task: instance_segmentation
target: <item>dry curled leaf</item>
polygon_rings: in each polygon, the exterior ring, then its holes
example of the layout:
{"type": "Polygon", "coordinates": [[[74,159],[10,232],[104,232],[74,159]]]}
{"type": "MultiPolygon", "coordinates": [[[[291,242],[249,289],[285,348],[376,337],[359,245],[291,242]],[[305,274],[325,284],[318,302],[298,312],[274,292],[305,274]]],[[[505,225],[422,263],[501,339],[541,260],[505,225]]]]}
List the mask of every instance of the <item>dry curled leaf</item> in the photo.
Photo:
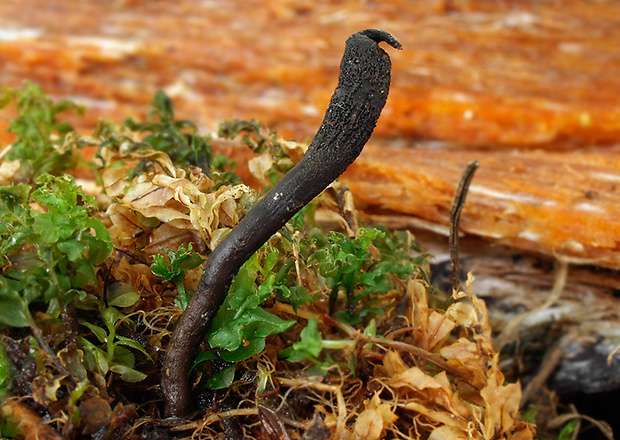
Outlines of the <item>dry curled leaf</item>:
{"type": "Polygon", "coordinates": [[[485,402],[484,438],[489,440],[509,434],[518,415],[521,398],[521,388],[518,383],[508,384],[504,385],[504,377],[497,365],[499,356],[495,355],[488,371],[488,380],[486,386],[482,389],[480,393],[485,402]]]}
{"type": "Polygon", "coordinates": [[[375,378],[382,377],[381,383],[390,393],[391,399],[376,404],[388,404],[396,416],[412,420],[417,432],[430,439],[531,439],[535,433],[534,426],[519,420],[519,406],[521,398],[521,388],[519,383],[507,383],[498,366],[498,355],[493,349],[486,305],[472,293],[473,277],[469,275],[466,292],[454,292],[453,301],[446,311],[429,307],[425,285],[419,280],[410,280],[407,290],[412,306],[410,311],[414,344],[411,350],[404,350],[405,346],[401,343],[391,344],[383,359],[383,365],[375,367],[375,378]],[[404,356],[403,351],[420,357],[427,362],[412,362],[410,355],[404,356]]]}
{"type": "Polygon", "coordinates": [[[38,403],[42,405],[47,405],[57,400],[57,391],[62,386],[61,382],[64,376],[55,376],[51,377],[37,376],[32,383],[32,398],[38,403]]]}
{"type": "Polygon", "coordinates": [[[370,400],[365,402],[366,408],[358,417],[353,430],[358,440],[376,440],[384,438],[386,430],[399,418],[394,413],[389,403],[383,403],[376,393],[370,400]]]}
{"type": "MultiPolygon", "coordinates": [[[[114,202],[108,209],[107,213],[112,223],[110,231],[115,241],[126,247],[135,244],[136,237],[152,233],[156,235],[155,242],[166,241],[161,232],[157,234],[154,230],[164,224],[169,228],[176,228],[180,235],[183,231],[196,237],[187,237],[187,241],[203,243],[210,249],[214,249],[226,233],[238,223],[242,209],[240,204],[243,198],[254,194],[247,185],[223,186],[212,192],[214,182],[196,167],[190,167],[189,173],[174,167],[167,155],[131,152],[123,167],[110,166],[103,171],[104,188],[107,194],[114,202]],[[146,157],[153,162],[146,172],[139,174],[130,181],[124,180],[132,168],[137,159],[146,157]]],[[[153,239],[150,235],[140,248],[145,248],[152,243],[153,239]]],[[[108,152],[106,158],[107,163],[114,163],[115,156],[108,152]]],[[[174,238],[179,234],[171,234],[174,238]]]]}

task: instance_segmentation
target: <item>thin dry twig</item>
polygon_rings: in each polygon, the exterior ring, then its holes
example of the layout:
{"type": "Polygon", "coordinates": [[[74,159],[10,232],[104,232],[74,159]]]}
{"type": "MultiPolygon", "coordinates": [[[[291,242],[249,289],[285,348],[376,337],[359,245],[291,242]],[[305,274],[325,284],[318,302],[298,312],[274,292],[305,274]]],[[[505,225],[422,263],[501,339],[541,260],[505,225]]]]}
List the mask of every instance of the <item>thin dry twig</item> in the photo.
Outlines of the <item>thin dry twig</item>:
{"type": "Polygon", "coordinates": [[[471,376],[464,374],[462,370],[456,368],[437,354],[429,352],[419,347],[403,342],[386,340],[382,338],[361,336],[360,339],[366,341],[382,346],[404,351],[423,359],[460,378],[469,383],[472,387],[476,386],[471,381],[471,376]]]}
{"type": "Polygon", "coordinates": [[[613,359],[620,351],[620,345],[619,345],[608,355],[607,360],[608,365],[611,366],[613,359]]]}
{"type": "Polygon", "coordinates": [[[174,426],[169,429],[173,432],[178,432],[182,431],[195,430],[199,428],[203,428],[209,425],[229,417],[250,416],[254,416],[258,415],[258,407],[252,408],[238,408],[211,414],[203,419],[187,423],[174,426]]]}
{"type": "Polygon", "coordinates": [[[545,303],[531,310],[517,316],[508,323],[504,330],[500,333],[495,342],[495,347],[498,352],[502,350],[505,345],[517,337],[518,328],[525,319],[530,316],[545,310],[553,305],[560,298],[567,280],[568,268],[568,263],[564,261],[556,260],[555,279],[551,293],[545,303]]]}
{"type": "Polygon", "coordinates": [[[575,412],[575,413],[564,414],[557,417],[550,422],[548,426],[553,429],[560,427],[570,420],[578,419],[588,421],[593,425],[598,428],[605,437],[610,440],[614,440],[613,430],[607,422],[598,420],[586,415],[575,412]]]}
{"type": "Polygon", "coordinates": [[[459,239],[459,226],[461,213],[465,204],[467,192],[476,171],[480,164],[478,161],[470,161],[463,172],[457,189],[454,196],[450,214],[450,226],[449,245],[452,267],[452,283],[454,291],[458,291],[460,287],[460,274],[459,251],[458,245],[459,239]]]}
{"type": "Polygon", "coordinates": [[[532,395],[542,386],[556,369],[561,362],[565,354],[564,350],[556,346],[551,352],[546,355],[536,376],[532,379],[523,392],[521,402],[521,407],[524,408],[532,395]]]}

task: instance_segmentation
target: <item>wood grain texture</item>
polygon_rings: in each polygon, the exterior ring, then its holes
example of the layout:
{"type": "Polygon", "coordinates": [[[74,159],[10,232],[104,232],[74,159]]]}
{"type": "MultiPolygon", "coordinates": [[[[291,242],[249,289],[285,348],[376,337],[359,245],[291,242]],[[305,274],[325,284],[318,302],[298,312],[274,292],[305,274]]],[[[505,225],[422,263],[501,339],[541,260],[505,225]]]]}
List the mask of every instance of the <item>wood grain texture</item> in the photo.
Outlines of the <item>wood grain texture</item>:
{"type": "Polygon", "coordinates": [[[408,49],[394,65],[393,96],[377,129],[377,135],[439,139],[486,146],[544,146],[551,149],[616,142],[620,133],[619,79],[620,55],[613,41],[620,41],[620,6],[617,2],[565,1],[437,1],[414,2],[401,0],[387,2],[250,0],[242,3],[222,1],[80,1],[4,0],[0,6],[0,48],[0,84],[18,85],[25,79],[35,80],[55,95],[82,97],[95,112],[84,124],[92,125],[99,116],[117,119],[141,113],[157,88],[165,88],[178,102],[181,115],[205,121],[205,127],[229,117],[259,117],[267,124],[299,139],[314,134],[334,86],[340,52],[339,42],[365,27],[387,29],[408,49]]]}

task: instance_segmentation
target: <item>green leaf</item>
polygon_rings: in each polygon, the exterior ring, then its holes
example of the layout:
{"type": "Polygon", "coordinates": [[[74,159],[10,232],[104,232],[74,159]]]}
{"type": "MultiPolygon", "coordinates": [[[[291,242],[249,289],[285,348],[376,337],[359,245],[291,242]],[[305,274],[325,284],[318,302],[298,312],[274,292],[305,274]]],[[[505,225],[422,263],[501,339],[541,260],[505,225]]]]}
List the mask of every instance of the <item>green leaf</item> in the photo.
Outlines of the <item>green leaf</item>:
{"type": "Polygon", "coordinates": [[[190,243],[186,254],[182,256],[182,259],[180,259],[179,266],[181,270],[187,271],[191,270],[201,265],[205,260],[197,253],[191,253],[192,249],[192,244],[190,243]]]}
{"type": "Polygon", "coordinates": [[[82,257],[87,248],[87,246],[79,240],[75,239],[67,239],[69,240],[57,244],[58,249],[68,257],[70,261],[75,262],[82,257]]]}
{"type": "Polygon", "coordinates": [[[150,361],[154,361],[153,360],[146,350],[143,345],[129,338],[117,335],[116,338],[116,344],[119,345],[123,345],[134,349],[139,351],[145,355],[150,361]]]}
{"type": "Polygon", "coordinates": [[[26,272],[25,276],[22,280],[21,286],[22,290],[21,295],[25,303],[29,304],[41,297],[48,299],[57,296],[59,291],[58,286],[51,283],[49,279],[44,279],[39,271],[35,271],[30,273],[26,272]]]}
{"type": "Polygon", "coordinates": [[[188,271],[197,267],[205,261],[198,253],[193,252],[193,244],[190,242],[186,249],[185,244],[180,245],[177,251],[167,250],[170,262],[169,265],[163,255],[153,255],[154,262],[151,266],[151,270],[153,274],[162,278],[167,281],[173,281],[177,287],[177,298],[175,302],[177,306],[184,310],[187,306],[191,293],[185,290],[184,281],[188,271]]]}
{"type": "Polygon", "coordinates": [[[220,351],[220,356],[225,360],[231,362],[235,362],[247,359],[263,350],[265,345],[265,338],[270,335],[281,333],[295,324],[295,321],[286,321],[271,313],[259,307],[254,310],[245,314],[232,323],[223,331],[217,332],[209,338],[210,345],[214,348],[222,348],[225,350],[220,351]]]}
{"type": "Polygon", "coordinates": [[[130,291],[120,295],[109,301],[109,305],[111,306],[123,308],[132,306],[140,300],[140,295],[134,291],[130,291]]]}
{"type": "Polygon", "coordinates": [[[86,339],[82,337],[78,337],[78,341],[79,345],[84,351],[85,357],[85,361],[87,364],[88,369],[93,370],[91,371],[98,370],[102,375],[106,375],[109,370],[109,366],[105,352],[96,346],[86,339]]]}
{"type": "Polygon", "coordinates": [[[96,282],[96,276],[94,267],[86,260],[82,260],[75,265],[74,272],[70,279],[71,280],[70,284],[75,288],[81,288],[90,284],[96,282]]]}
{"type": "MultiPolygon", "coordinates": [[[[221,349],[220,355],[224,360],[237,361],[243,360],[261,351],[264,347],[264,339],[270,335],[280,333],[294,325],[294,321],[286,321],[260,307],[263,302],[272,295],[275,278],[275,273],[267,273],[259,263],[258,254],[255,254],[242,266],[234,280],[227,297],[214,318],[211,331],[208,336],[208,340],[211,347],[221,349]],[[268,274],[257,290],[256,282],[259,272],[268,274]]],[[[273,260],[267,263],[273,267],[273,260]]]]}
{"type": "Polygon", "coordinates": [[[161,90],[157,90],[152,103],[152,109],[149,114],[150,119],[152,119],[156,116],[163,122],[168,122],[174,119],[174,108],[172,100],[161,90]]]}
{"type": "Polygon", "coordinates": [[[285,302],[290,303],[292,306],[294,311],[297,311],[297,307],[301,304],[309,303],[314,301],[319,298],[320,294],[312,295],[304,285],[294,285],[289,288],[282,284],[274,285],[274,290],[276,293],[279,300],[285,302]]]}
{"type": "Polygon", "coordinates": [[[269,252],[265,260],[264,267],[265,268],[261,268],[261,273],[266,277],[272,271],[275,266],[277,262],[279,257],[279,253],[278,249],[274,249],[269,252]]]}
{"type": "Polygon", "coordinates": [[[256,296],[259,303],[261,303],[268,299],[273,293],[274,288],[273,287],[275,280],[275,273],[269,273],[256,290],[256,296]]]}
{"type": "Polygon", "coordinates": [[[578,426],[579,419],[574,419],[569,421],[562,427],[562,428],[560,432],[556,438],[556,440],[568,440],[574,438],[574,433],[578,426]]]}
{"type": "MultiPolygon", "coordinates": [[[[131,131],[144,132],[151,132],[138,146],[142,149],[150,149],[167,153],[175,165],[185,168],[190,165],[200,167],[205,174],[210,175],[213,155],[209,137],[199,135],[195,124],[187,120],[175,120],[174,106],[172,100],[160,90],[156,94],[150,106],[147,122],[138,122],[128,118],[122,124],[131,131]]],[[[132,146],[137,147],[138,143],[134,142],[132,146]]]]}
{"type": "Polygon", "coordinates": [[[325,284],[331,288],[330,309],[336,318],[352,324],[360,323],[364,317],[382,312],[383,304],[371,304],[374,297],[385,294],[395,288],[395,277],[404,279],[415,273],[414,259],[410,255],[410,251],[416,247],[409,234],[392,234],[383,227],[375,228],[359,228],[357,236],[350,238],[340,233],[332,232],[325,238],[318,232],[311,235],[314,242],[314,251],[307,259],[308,264],[317,268],[320,275],[325,278],[325,284]],[[346,304],[343,310],[334,310],[340,305],[335,302],[339,292],[346,293],[346,304]],[[377,249],[382,254],[377,258],[377,249]]]}
{"type": "Polygon", "coordinates": [[[33,186],[23,183],[17,184],[11,184],[11,186],[6,187],[4,186],[0,187],[0,206],[13,205],[21,205],[27,202],[33,186]]]}
{"type": "Polygon", "coordinates": [[[0,434],[1,438],[6,439],[19,438],[20,432],[20,423],[11,416],[5,416],[0,422],[0,434]]]}
{"type": "Polygon", "coordinates": [[[40,236],[43,242],[49,244],[53,244],[59,241],[59,240],[68,238],[74,230],[67,223],[66,219],[64,218],[53,219],[49,213],[39,213],[35,211],[32,214],[33,220],[32,228],[33,232],[40,236]]]}
{"type": "Polygon", "coordinates": [[[170,269],[166,262],[165,256],[161,255],[152,255],[154,262],[150,267],[153,274],[159,277],[164,278],[164,280],[169,281],[177,275],[170,272],[170,269]]]}
{"type": "Polygon", "coordinates": [[[2,345],[0,345],[0,401],[9,394],[11,386],[11,382],[13,375],[13,367],[9,358],[8,358],[2,345]]]}
{"type": "Polygon", "coordinates": [[[208,339],[210,346],[214,348],[221,348],[229,351],[233,351],[239,348],[243,340],[243,327],[241,322],[238,320],[215,330],[211,332],[211,334],[208,339]]]}
{"type": "Polygon", "coordinates": [[[280,333],[286,330],[296,323],[293,321],[287,321],[268,311],[258,306],[249,316],[248,323],[245,328],[245,336],[248,338],[264,338],[270,335],[280,333]]]}
{"type": "Polygon", "coordinates": [[[217,356],[215,352],[211,351],[202,351],[195,357],[192,369],[196,367],[199,364],[205,361],[209,360],[213,360],[217,359],[217,356]]]}
{"type": "Polygon", "coordinates": [[[57,313],[59,301],[67,300],[79,290],[97,281],[93,260],[99,263],[109,256],[113,247],[105,226],[97,219],[89,216],[95,208],[93,197],[85,195],[70,176],[55,177],[45,173],[36,179],[37,189],[30,194],[33,201],[42,206],[43,210],[32,208],[27,198],[29,187],[21,186],[6,190],[7,199],[0,201],[0,215],[3,220],[0,224],[0,246],[11,263],[11,267],[4,271],[4,275],[16,281],[13,289],[19,292],[26,304],[41,298],[48,303],[47,312],[57,313]]]}
{"type": "Polygon", "coordinates": [[[240,347],[233,351],[220,351],[220,357],[224,360],[230,362],[236,362],[245,360],[256,354],[261,352],[265,347],[265,338],[253,338],[248,340],[244,340],[244,343],[240,347]]]}
{"type": "Polygon", "coordinates": [[[290,347],[281,351],[279,356],[291,362],[297,362],[307,360],[315,360],[319,355],[323,349],[322,336],[318,329],[318,319],[309,319],[306,327],[302,330],[299,341],[295,343],[290,347]]]}
{"type": "Polygon", "coordinates": [[[113,372],[114,365],[120,365],[131,368],[135,367],[135,357],[133,353],[129,350],[117,344],[115,344],[113,360],[112,364],[110,368],[113,372]]]}
{"type": "Polygon", "coordinates": [[[86,221],[84,231],[87,228],[95,232],[95,236],[87,234],[81,238],[88,244],[88,261],[95,266],[99,265],[105,261],[111,254],[114,248],[108,231],[104,224],[97,218],[90,218],[87,223],[86,221]]]}
{"type": "Polygon", "coordinates": [[[107,331],[101,327],[95,325],[85,321],[82,321],[81,324],[82,325],[90,329],[92,332],[97,338],[101,343],[105,343],[107,341],[108,335],[107,331]]]}
{"type": "Polygon", "coordinates": [[[148,375],[127,366],[119,364],[115,364],[110,367],[110,371],[119,374],[121,379],[127,382],[133,383],[142,381],[148,377],[148,375]]]}
{"type": "Polygon", "coordinates": [[[220,389],[228,388],[233,383],[235,375],[235,365],[233,364],[223,369],[209,378],[205,384],[206,388],[215,390],[220,389]]]}
{"type": "Polygon", "coordinates": [[[26,312],[27,305],[22,298],[19,293],[5,286],[0,286],[0,324],[13,327],[28,327],[30,324],[26,312]]]}
{"type": "Polygon", "coordinates": [[[63,148],[65,137],[73,130],[67,122],[58,120],[59,115],[67,111],[73,111],[79,114],[83,113],[83,108],[70,101],[62,101],[55,103],[48,97],[40,87],[30,82],[26,82],[23,90],[3,87],[0,93],[0,108],[14,101],[20,114],[9,124],[9,131],[17,135],[17,139],[12,143],[12,147],[7,156],[8,160],[19,160],[21,165],[20,173],[22,179],[31,182],[43,173],[50,173],[58,175],[68,168],[77,164],[71,151],[63,148]]]}
{"type": "Polygon", "coordinates": [[[102,318],[104,322],[110,331],[114,328],[115,324],[120,320],[125,319],[125,315],[117,309],[113,307],[106,307],[101,313],[102,318]]]}
{"type": "Polygon", "coordinates": [[[153,255],[154,262],[151,266],[152,273],[162,278],[167,281],[181,282],[185,277],[188,271],[197,267],[205,261],[198,253],[193,252],[193,246],[191,242],[186,249],[185,244],[181,244],[177,251],[167,250],[170,261],[169,265],[163,255],[153,255]]]}

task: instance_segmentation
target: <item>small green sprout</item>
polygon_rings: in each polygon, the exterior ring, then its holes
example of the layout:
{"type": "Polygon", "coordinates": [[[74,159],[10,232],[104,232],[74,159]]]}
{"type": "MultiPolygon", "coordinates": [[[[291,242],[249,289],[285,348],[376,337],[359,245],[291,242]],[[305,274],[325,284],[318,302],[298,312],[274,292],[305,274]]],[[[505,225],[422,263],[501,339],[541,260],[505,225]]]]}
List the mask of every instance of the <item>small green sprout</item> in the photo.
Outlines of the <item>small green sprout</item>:
{"type": "MultiPolygon", "coordinates": [[[[352,350],[355,346],[357,342],[353,339],[324,339],[318,328],[318,319],[310,318],[306,326],[301,332],[299,341],[294,343],[287,348],[279,352],[279,357],[291,362],[309,361],[319,367],[328,367],[336,363],[328,354],[326,360],[322,361],[320,357],[324,350],[341,350],[345,349],[352,350]]],[[[363,332],[364,336],[375,336],[376,332],[376,322],[372,319],[363,332]]],[[[354,359],[348,364],[355,364],[354,359]]],[[[366,345],[370,348],[371,344],[366,345]]],[[[353,366],[352,371],[356,370],[353,366]]]]}
{"type": "Polygon", "coordinates": [[[185,289],[184,281],[186,276],[189,271],[199,266],[205,261],[198,253],[194,252],[192,242],[186,247],[184,243],[180,245],[177,251],[167,250],[170,262],[168,265],[165,256],[161,255],[153,255],[154,262],[151,266],[151,270],[153,274],[162,278],[166,281],[170,281],[176,284],[177,292],[177,297],[176,304],[184,311],[189,301],[188,293],[185,289]]]}
{"type": "Polygon", "coordinates": [[[18,327],[31,326],[34,322],[28,306],[35,301],[47,302],[47,313],[53,317],[58,317],[61,305],[69,303],[78,295],[84,295],[83,288],[97,282],[96,267],[108,258],[113,248],[108,231],[101,221],[91,215],[96,211],[94,197],[85,195],[70,176],[56,177],[47,174],[39,177],[36,182],[38,188],[33,191],[29,185],[20,184],[15,186],[0,188],[0,253],[4,259],[3,266],[0,270],[0,324],[18,327]],[[29,202],[37,203],[43,210],[35,209],[29,202]]]}
{"type": "Polygon", "coordinates": [[[59,176],[66,170],[75,165],[80,159],[79,155],[73,155],[71,149],[66,148],[65,141],[66,136],[74,130],[66,121],[59,121],[58,116],[63,112],[71,111],[80,115],[84,113],[85,109],[72,101],[64,100],[54,103],[44,92],[41,87],[30,82],[25,82],[23,90],[7,87],[0,88],[0,110],[13,102],[20,113],[10,124],[8,131],[17,135],[17,139],[13,142],[7,157],[10,160],[19,160],[21,167],[20,171],[23,182],[34,183],[39,176],[45,173],[59,176]]]}
{"type": "Polygon", "coordinates": [[[196,125],[189,120],[175,120],[175,112],[172,100],[162,91],[158,89],[150,106],[147,122],[137,122],[132,119],[125,120],[123,125],[133,132],[147,132],[151,133],[141,141],[154,150],[164,152],[169,155],[174,163],[184,168],[190,165],[199,167],[205,174],[210,175],[213,159],[213,155],[209,137],[199,135],[196,125]]]}
{"type": "Polygon", "coordinates": [[[570,420],[564,425],[555,440],[567,440],[575,438],[575,432],[578,427],[579,423],[579,419],[570,420]]]}
{"type": "Polygon", "coordinates": [[[308,264],[315,264],[331,290],[330,297],[330,311],[335,317],[353,325],[360,323],[365,316],[382,313],[381,306],[375,306],[374,296],[381,295],[389,291],[394,285],[394,277],[406,278],[414,272],[414,266],[409,255],[394,255],[389,248],[379,248],[380,256],[373,256],[371,249],[375,242],[385,244],[387,231],[376,228],[371,229],[360,228],[356,237],[352,239],[342,233],[332,232],[326,237],[315,236],[316,250],[308,259],[308,264]],[[336,311],[336,301],[341,290],[345,293],[346,299],[345,310],[336,311]]]}
{"type": "Polygon", "coordinates": [[[209,344],[214,350],[200,353],[195,359],[194,366],[206,360],[219,360],[220,369],[209,377],[204,385],[208,388],[218,389],[230,386],[234,379],[235,363],[245,360],[265,349],[265,341],[267,337],[283,332],[294,325],[296,321],[286,321],[260,306],[273,295],[276,278],[274,270],[280,254],[276,251],[267,253],[259,251],[242,266],[230,288],[227,298],[215,317],[211,330],[207,337],[209,344]],[[259,260],[259,255],[265,257],[259,260]]]}
{"type": "MultiPolygon", "coordinates": [[[[89,329],[101,344],[104,344],[102,348],[83,337],[78,337],[78,344],[85,354],[84,362],[89,370],[99,372],[103,377],[110,371],[120,375],[121,379],[128,382],[138,382],[144,380],[148,375],[135,369],[136,359],[130,348],[142,353],[149,361],[153,361],[144,347],[137,341],[117,334],[116,326],[122,321],[127,319],[126,315],[113,306],[106,307],[102,301],[89,294],[87,301],[95,305],[103,321],[105,328],[82,320],[81,325],[89,329]]],[[[131,305],[130,295],[126,294],[122,302],[126,305],[131,305]]]]}
{"type": "Polygon", "coordinates": [[[214,348],[220,349],[219,354],[222,359],[229,362],[238,362],[262,351],[265,346],[265,338],[271,335],[279,333],[294,325],[294,321],[286,321],[259,306],[272,296],[275,275],[272,270],[278,258],[278,252],[272,252],[265,257],[264,265],[260,264],[257,253],[243,265],[230,288],[229,294],[214,319],[212,329],[208,337],[209,344],[214,348]]]}

